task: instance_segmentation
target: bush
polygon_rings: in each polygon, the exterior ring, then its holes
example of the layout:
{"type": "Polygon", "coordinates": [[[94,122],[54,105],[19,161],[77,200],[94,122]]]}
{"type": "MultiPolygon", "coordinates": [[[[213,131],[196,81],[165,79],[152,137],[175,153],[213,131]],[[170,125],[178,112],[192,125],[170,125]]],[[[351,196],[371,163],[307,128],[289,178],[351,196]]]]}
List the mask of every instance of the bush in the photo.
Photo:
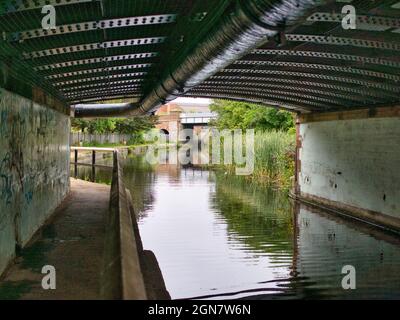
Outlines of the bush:
{"type": "Polygon", "coordinates": [[[127,143],[129,145],[138,145],[146,143],[144,138],[143,133],[137,133],[131,137],[127,143]]]}

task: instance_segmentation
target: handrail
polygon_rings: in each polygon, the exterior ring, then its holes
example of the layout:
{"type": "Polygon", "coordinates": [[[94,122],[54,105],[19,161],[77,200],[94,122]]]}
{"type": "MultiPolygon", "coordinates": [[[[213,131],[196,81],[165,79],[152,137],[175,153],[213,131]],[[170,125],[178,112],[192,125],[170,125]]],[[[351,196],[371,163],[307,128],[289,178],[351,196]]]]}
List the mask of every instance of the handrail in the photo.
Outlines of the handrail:
{"type": "Polygon", "coordinates": [[[96,171],[96,167],[103,168],[112,169],[113,167],[105,165],[102,165],[96,164],[96,151],[101,152],[115,152],[116,149],[112,148],[108,148],[88,147],[75,147],[71,146],[70,148],[70,152],[74,151],[74,161],[71,163],[74,165],[75,171],[74,175],[76,179],[78,172],[78,166],[88,166],[92,167],[92,182],[95,182],[96,171]],[[78,151],[81,151],[91,151],[92,155],[92,159],[91,163],[84,163],[78,162],[78,151]]]}
{"type": "Polygon", "coordinates": [[[109,212],[106,223],[106,232],[103,274],[101,288],[101,293],[104,299],[147,300],[147,295],[143,275],[141,268],[138,248],[134,232],[134,223],[132,220],[133,215],[131,211],[132,206],[129,202],[129,197],[125,188],[123,180],[123,174],[118,151],[114,149],[114,163],[111,190],[109,212]]]}
{"type": "Polygon", "coordinates": [[[96,151],[109,152],[113,152],[117,149],[112,148],[108,148],[92,147],[74,147],[72,146],[70,147],[71,151],[80,151],[78,150],[87,151],[96,151]]]}

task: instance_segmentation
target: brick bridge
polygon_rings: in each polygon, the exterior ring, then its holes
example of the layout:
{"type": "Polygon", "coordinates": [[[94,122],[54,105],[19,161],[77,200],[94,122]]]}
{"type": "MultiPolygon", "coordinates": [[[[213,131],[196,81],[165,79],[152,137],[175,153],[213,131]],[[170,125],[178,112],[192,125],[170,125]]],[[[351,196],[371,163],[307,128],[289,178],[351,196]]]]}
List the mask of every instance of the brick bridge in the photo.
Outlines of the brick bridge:
{"type": "Polygon", "coordinates": [[[189,108],[186,106],[181,106],[174,103],[169,103],[171,104],[164,105],[155,113],[159,118],[156,128],[162,131],[168,135],[174,135],[178,136],[179,132],[183,129],[192,129],[196,132],[198,132],[202,129],[208,126],[210,120],[216,118],[216,114],[209,111],[208,107],[197,107],[189,108]]]}

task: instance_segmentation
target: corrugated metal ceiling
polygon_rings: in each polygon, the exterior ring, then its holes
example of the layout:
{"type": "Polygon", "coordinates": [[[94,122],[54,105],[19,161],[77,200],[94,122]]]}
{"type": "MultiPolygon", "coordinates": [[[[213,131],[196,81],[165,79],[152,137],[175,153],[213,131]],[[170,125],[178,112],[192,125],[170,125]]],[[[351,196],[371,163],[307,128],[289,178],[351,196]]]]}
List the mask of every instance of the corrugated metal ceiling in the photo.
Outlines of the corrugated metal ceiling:
{"type": "MultiPolygon", "coordinates": [[[[196,0],[28,0],[22,1],[0,0],[0,61],[12,78],[26,84],[39,86],[64,101],[72,103],[128,97],[135,101],[143,99],[160,80],[161,75],[174,68],[224,15],[230,14],[236,1],[196,0]],[[41,26],[42,14],[41,9],[46,4],[55,5],[57,14],[57,27],[53,30],[43,30],[41,26]]],[[[383,0],[379,1],[354,0],[343,2],[335,1],[327,6],[317,8],[301,24],[284,32],[190,90],[186,95],[191,96],[234,99],[259,102],[300,111],[323,111],[397,104],[399,100],[400,60],[400,1],[383,0]],[[357,11],[357,30],[343,30],[341,23],[341,8],[347,4],[353,5],[357,11]]]]}

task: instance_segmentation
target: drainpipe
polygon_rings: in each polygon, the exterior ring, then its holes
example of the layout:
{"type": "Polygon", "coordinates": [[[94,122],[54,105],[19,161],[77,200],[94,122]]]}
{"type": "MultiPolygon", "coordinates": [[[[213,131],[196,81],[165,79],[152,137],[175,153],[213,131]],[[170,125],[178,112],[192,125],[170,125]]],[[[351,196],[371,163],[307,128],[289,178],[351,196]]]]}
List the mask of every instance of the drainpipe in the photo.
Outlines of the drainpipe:
{"type": "Polygon", "coordinates": [[[205,39],[199,42],[189,55],[185,57],[178,67],[162,77],[162,81],[143,99],[138,104],[100,105],[79,105],[75,107],[75,117],[89,117],[136,116],[146,114],[154,111],[161,105],[173,100],[204,81],[221,70],[247,54],[252,50],[261,46],[270,38],[275,36],[294,26],[314,8],[334,0],[238,0],[234,12],[225,15],[221,18],[221,22],[212,28],[205,39]]]}

